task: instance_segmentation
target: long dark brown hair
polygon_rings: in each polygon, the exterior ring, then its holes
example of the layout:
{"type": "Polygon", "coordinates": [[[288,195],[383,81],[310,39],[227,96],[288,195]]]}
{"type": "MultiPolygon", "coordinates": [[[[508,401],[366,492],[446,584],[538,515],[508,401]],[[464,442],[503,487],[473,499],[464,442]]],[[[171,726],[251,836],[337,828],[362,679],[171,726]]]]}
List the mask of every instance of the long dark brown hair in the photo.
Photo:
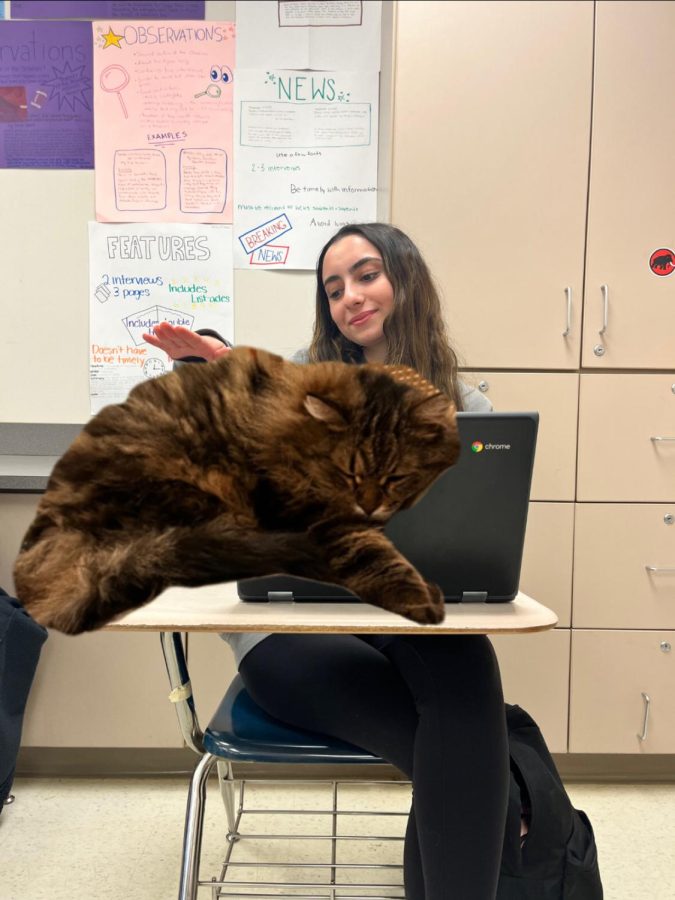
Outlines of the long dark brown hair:
{"type": "Polygon", "coordinates": [[[394,302],[392,310],[385,320],[383,329],[387,344],[386,363],[407,365],[414,368],[455,402],[458,410],[463,409],[462,394],[457,376],[458,362],[457,355],[448,338],[438,293],[428,268],[418,248],[406,234],[394,226],[384,223],[368,223],[344,225],[323,247],[317,264],[316,311],[313,335],[309,350],[309,362],[338,360],[354,363],[365,363],[363,348],[344,337],[331,317],[328,298],[322,280],[324,258],[329,248],[345,236],[360,235],[376,247],[382,256],[384,271],[392,285],[394,302]]]}

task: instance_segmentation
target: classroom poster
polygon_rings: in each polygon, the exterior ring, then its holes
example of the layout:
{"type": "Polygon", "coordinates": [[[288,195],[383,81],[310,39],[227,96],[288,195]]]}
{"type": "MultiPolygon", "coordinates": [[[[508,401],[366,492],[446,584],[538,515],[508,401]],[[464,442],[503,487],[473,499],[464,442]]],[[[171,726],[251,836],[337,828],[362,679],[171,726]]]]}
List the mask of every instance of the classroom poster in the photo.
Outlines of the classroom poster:
{"type": "Polygon", "coordinates": [[[321,246],[343,224],[375,220],[377,212],[378,72],[251,71],[238,69],[235,90],[236,175],[237,193],[234,213],[235,267],[258,268],[314,269],[321,246]]]}
{"type": "Polygon", "coordinates": [[[13,19],[196,19],[204,19],[205,0],[12,0],[11,13],[13,19]]]}
{"type": "Polygon", "coordinates": [[[93,24],[96,173],[96,219],[105,222],[189,222],[228,223],[232,221],[232,116],[235,27],[233,22],[133,22],[97,22],[93,24]]]}
{"type": "Polygon", "coordinates": [[[232,229],[226,226],[173,224],[105,225],[89,222],[90,265],[90,391],[92,416],[107,404],[123,401],[131,388],[145,379],[158,376],[170,371],[172,364],[166,354],[145,342],[141,336],[159,322],[169,322],[192,329],[211,328],[233,343],[232,229]]]}
{"type": "Polygon", "coordinates": [[[259,68],[380,71],[381,20],[381,0],[260,0],[237,3],[238,47],[238,67],[249,69],[259,68]]]}
{"type": "Polygon", "coordinates": [[[3,21],[0,31],[0,168],[93,168],[93,121],[91,24],[86,22],[25,22],[3,21]]]}

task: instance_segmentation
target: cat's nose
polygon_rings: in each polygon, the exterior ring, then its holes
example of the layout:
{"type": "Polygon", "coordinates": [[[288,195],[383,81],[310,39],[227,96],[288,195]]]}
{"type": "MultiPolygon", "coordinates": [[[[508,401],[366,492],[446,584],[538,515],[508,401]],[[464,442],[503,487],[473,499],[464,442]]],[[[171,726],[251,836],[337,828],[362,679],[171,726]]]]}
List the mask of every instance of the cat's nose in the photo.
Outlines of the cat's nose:
{"type": "Polygon", "coordinates": [[[366,489],[359,492],[357,499],[359,507],[363,510],[366,515],[371,516],[381,506],[381,497],[378,491],[374,489],[366,489]]]}

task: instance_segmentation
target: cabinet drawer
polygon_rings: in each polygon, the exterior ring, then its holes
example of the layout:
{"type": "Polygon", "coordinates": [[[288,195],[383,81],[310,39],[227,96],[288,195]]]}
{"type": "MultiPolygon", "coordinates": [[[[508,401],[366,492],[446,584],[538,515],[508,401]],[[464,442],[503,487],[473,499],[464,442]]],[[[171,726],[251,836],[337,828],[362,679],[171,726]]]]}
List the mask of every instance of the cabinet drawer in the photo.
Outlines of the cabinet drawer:
{"type": "Polygon", "coordinates": [[[673,685],[675,681],[675,650],[666,648],[675,642],[675,631],[578,631],[574,630],[572,637],[570,712],[570,752],[587,753],[675,753],[675,703],[673,699],[673,685]],[[645,693],[650,699],[646,741],[638,739],[645,725],[645,693]]]}
{"type": "Polygon", "coordinates": [[[573,627],[592,628],[628,628],[675,629],[675,504],[577,504],[574,548],[573,627]],[[648,565],[661,571],[648,571],[648,565]]]}
{"type": "Polygon", "coordinates": [[[556,612],[560,627],[570,627],[574,517],[574,503],[556,503],[530,502],[520,584],[522,591],[556,612]]]}
{"type": "Polygon", "coordinates": [[[667,502],[675,501],[675,372],[664,375],[585,374],[581,376],[579,423],[579,454],[577,499],[583,501],[667,502]],[[656,436],[670,440],[655,441],[656,436]]]}
{"type": "Polygon", "coordinates": [[[519,705],[530,713],[540,726],[550,750],[558,753],[567,752],[567,743],[570,631],[566,629],[555,629],[550,631],[532,634],[492,635],[491,640],[498,657],[506,702],[519,705]]]}
{"type": "Polygon", "coordinates": [[[497,411],[539,411],[540,418],[531,495],[532,500],[574,500],[579,375],[569,373],[536,373],[490,372],[486,373],[467,373],[461,377],[470,384],[482,384],[488,397],[497,411]]]}

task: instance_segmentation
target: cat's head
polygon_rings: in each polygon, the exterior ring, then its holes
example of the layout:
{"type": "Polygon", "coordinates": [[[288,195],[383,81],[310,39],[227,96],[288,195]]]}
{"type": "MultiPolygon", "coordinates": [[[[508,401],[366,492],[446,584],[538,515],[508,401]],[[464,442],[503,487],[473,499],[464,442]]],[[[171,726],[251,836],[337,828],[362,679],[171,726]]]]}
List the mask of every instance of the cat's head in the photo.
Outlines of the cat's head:
{"type": "Polygon", "coordinates": [[[409,507],[421,497],[436,478],[457,460],[460,448],[454,403],[408,367],[375,365],[352,366],[340,364],[339,376],[305,395],[303,406],[308,419],[307,438],[317,442],[316,449],[305,461],[308,489],[316,500],[323,496],[334,507],[336,503],[344,513],[383,524],[399,509],[409,507]]]}

